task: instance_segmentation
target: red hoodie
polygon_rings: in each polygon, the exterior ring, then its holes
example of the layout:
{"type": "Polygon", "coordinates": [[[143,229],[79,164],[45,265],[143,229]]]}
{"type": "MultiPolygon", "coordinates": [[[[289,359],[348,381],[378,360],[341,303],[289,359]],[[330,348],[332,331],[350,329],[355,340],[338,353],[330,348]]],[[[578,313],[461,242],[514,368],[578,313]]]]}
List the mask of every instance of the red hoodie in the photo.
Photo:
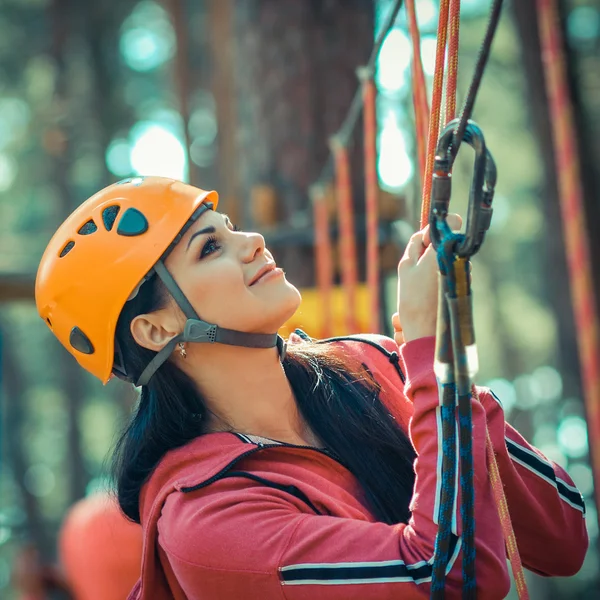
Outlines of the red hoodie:
{"type": "MultiPolygon", "coordinates": [[[[206,434],[165,456],[142,491],[141,502],[144,547],[141,579],[131,593],[129,600],[230,600],[249,599],[312,600],[417,599],[429,595],[439,496],[441,455],[438,390],[433,370],[434,339],[419,339],[400,347],[384,336],[359,336],[334,341],[367,366],[381,385],[381,398],[408,432],[418,455],[415,464],[416,477],[409,524],[388,525],[375,520],[353,475],[325,451],[230,433],[206,434]],[[407,382],[402,382],[401,367],[407,382]]],[[[505,598],[510,588],[503,535],[489,479],[485,453],[486,423],[493,443],[523,564],[541,575],[571,576],[580,569],[588,546],[582,497],[565,471],[549,461],[505,422],[501,405],[489,390],[482,389],[472,405],[476,535],[476,570],[479,599],[505,598]]],[[[461,597],[460,522],[457,518],[455,543],[446,581],[446,599],[461,597]]]]}

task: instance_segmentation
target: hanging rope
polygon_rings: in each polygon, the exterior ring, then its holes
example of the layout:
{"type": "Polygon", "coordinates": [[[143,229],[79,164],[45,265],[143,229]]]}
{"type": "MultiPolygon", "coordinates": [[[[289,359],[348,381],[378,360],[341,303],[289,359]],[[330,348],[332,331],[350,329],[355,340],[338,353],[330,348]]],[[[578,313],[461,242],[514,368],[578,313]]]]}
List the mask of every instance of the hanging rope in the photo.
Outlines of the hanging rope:
{"type": "Polygon", "coordinates": [[[456,117],[456,97],[457,91],[458,69],[459,36],[460,30],[460,0],[450,0],[449,10],[448,33],[448,49],[447,64],[446,87],[446,108],[445,113],[444,126],[456,117]]]}
{"type": "Polygon", "coordinates": [[[342,144],[338,137],[334,136],[331,140],[331,146],[334,157],[335,166],[336,195],[338,210],[338,222],[339,226],[338,243],[338,259],[341,266],[341,277],[344,291],[346,315],[345,324],[347,332],[352,333],[358,330],[356,319],[357,258],[354,223],[354,213],[350,167],[350,162],[347,148],[342,144]]]}
{"type": "Polygon", "coordinates": [[[481,45],[473,75],[465,100],[461,109],[459,120],[455,133],[451,149],[452,153],[452,160],[457,154],[461,144],[464,140],[464,132],[467,127],[468,120],[471,118],[476,98],[485,70],[491,49],[492,44],[500,18],[503,0],[494,0],[490,13],[484,39],[481,45]]]}
{"type": "Polygon", "coordinates": [[[325,339],[333,334],[331,326],[333,321],[332,300],[333,276],[333,265],[332,248],[330,236],[327,200],[324,186],[316,185],[311,188],[310,192],[313,209],[313,215],[315,231],[314,246],[314,263],[317,283],[320,299],[320,310],[322,321],[320,336],[325,339]]]}
{"type": "MultiPolygon", "coordinates": [[[[436,555],[434,565],[435,591],[432,578],[432,594],[442,599],[445,568],[440,568],[448,554],[448,541],[452,532],[454,485],[456,469],[455,414],[458,397],[461,479],[461,515],[463,523],[463,598],[474,599],[476,594],[475,562],[471,436],[471,391],[466,392],[464,374],[459,373],[469,362],[464,354],[465,344],[454,345],[455,340],[465,340],[464,317],[459,316],[450,294],[441,305],[438,322],[445,321],[455,333],[451,352],[458,355],[459,385],[452,381],[443,394],[449,399],[446,404],[444,446],[442,485],[446,490],[439,515],[440,531],[436,540],[436,555]],[[445,530],[447,541],[441,534],[445,530]]],[[[441,0],[431,117],[428,109],[425,85],[417,84],[419,90],[414,97],[417,138],[425,139],[425,125],[429,121],[426,162],[422,159],[423,145],[419,151],[419,165],[425,172],[421,226],[426,225],[430,215],[430,197],[440,123],[444,76],[444,56],[449,37],[448,75],[446,81],[445,123],[450,122],[456,111],[456,99],[460,6],[460,0],[441,0]]],[[[352,200],[347,145],[361,110],[367,108],[366,91],[361,84],[338,134],[332,138],[331,149],[334,160],[337,194],[340,212],[340,251],[342,262],[342,278],[348,282],[356,281],[356,263],[345,260],[346,250],[355,255],[353,228],[352,200]]],[[[436,171],[436,175],[450,173],[454,159],[463,140],[473,141],[472,135],[466,133],[479,86],[485,69],[494,34],[498,24],[502,0],[494,0],[488,25],[471,84],[458,119],[452,122],[452,137],[441,159],[446,161],[444,169],[436,171]]],[[[528,596],[523,570],[493,449],[488,434],[486,442],[486,450],[492,486],[520,599],[525,600],[528,596]]],[[[460,304],[470,297],[470,279],[467,260],[460,254],[447,263],[446,274],[450,273],[460,284],[453,287],[460,292],[454,300],[460,304]]],[[[414,49],[419,47],[418,58],[413,57],[413,71],[416,80],[424,82],[418,30],[413,0],[406,2],[414,49]]],[[[397,1],[378,37],[366,69],[372,74],[375,61],[387,34],[394,24],[403,1],[397,1]]],[[[480,231],[474,239],[465,235],[461,245],[477,242],[477,250],[483,239],[483,231],[489,226],[490,213],[482,220],[474,220],[480,231]]],[[[495,166],[492,172],[486,168],[479,173],[480,179],[475,188],[484,191],[480,198],[486,198],[485,180],[495,183],[495,166]]],[[[330,159],[321,172],[319,182],[329,181],[332,166],[330,159]]],[[[494,164],[486,150],[486,165],[494,164]]],[[[350,286],[350,302],[354,303],[354,296],[350,286]]],[[[450,288],[440,285],[440,293],[450,288]]],[[[438,251],[438,259],[442,265],[442,254],[438,251]]],[[[353,310],[347,315],[350,321],[354,314],[353,310]]],[[[368,161],[373,161],[373,154],[369,154],[368,161]]],[[[486,199],[491,203],[491,192],[486,199]]],[[[353,331],[352,323],[346,325],[353,331]]]]}
{"type": "Polygon", "coordinates": [[[370,318],[369,331],[375,333],[380,333],[380,272],[379,249],[379,219],[378,208],[379,186],[377,171],[376,120],[376,91],[373,79],[373,73],[366,68],[362,68],[357,71],[358,76],[362,83],[363,94],[364,158],[366,230],[366,280],[370,296],[370,307],[369,314],[370,318]]]}
{"type": "MultiPolygon", "coordinates": [[[[457,386],[453,377],[446,381],[440,380],[442,396],[441,416],[443,453],[441,494],[438,518],[438,534],[436,538],[432,580],[432,598],[440,599],[444,597],[444,582],[454,515],[454,486],[456,475],[455,436],[455,411],[458,404],[461,487],[461,519],[463,523],[463,598],[474,598],[476,594],[475,569],[473,474],[471,440],[471,395],[464,386],[457,386]]],[[[460,12],[460,0],[441,3],[438,27],[438,40],[429,133],[426,177],[423,184],[423,202],[421,216],[421,228],[431,219],[430,205],[433,165],[438,156],[431,153],[432,144],[438,142],[444,63],[443,59],[447,39],[448,51],[448,70],[446,78],[445,124],[449,123],[454,117],[456,110],[456,100],[460,12]]],[[[501,0],[493,5],[484,40],[479,55],[474,75],[459,118],[455,123],[454,135],[446,157],[448,176],[461,143],[465,138],[472,142],[472,137],[465,134],[499,19],[501,0]]],[[[489,437],[485,441],[493,492],[496,501],[519,598],[526,600],[529,596],[499,472],[489,437]]],[[[447,304],[453,298],[470,298],[470,279],[467,272],[468,261],[458,257],[453,263],[446,256],[446,268],[441,254],[439,258],[441,279],[438,323],[442,324],[466,319],[457,315],[452,319],[447,304]],[[456,282],[463,282],[461,286],[449,285],[451,272],[456,282]]],[[[450,335],[447,325],[438,336],[438,357],[450,351],[451,338],[461,335],[459,326],[454,325],[454,336],[450,335]]],[[[462,328],[462,346],[468,345],[469,330],[473,335],[471,342],[474,348],[474,331],[462,328]]],[[[489,177],[495,184],[495,168],[493,174],[483,169],[481,177],[489,177]]],[[[460,364],[462,359],[445,355],[449,363],[460,364]]],[[[453,344],[452,354],[460,349],[453,344]]],[[[487,163],[494,163],[488,155],[487,163]]],[[[469,231],[471,217],[466,224],[469,231]]],[[[490,213],[485,227],[489,226],[490,213]]],[[[477,191],[479,184],[471,188],[477,191]]]]}
{"type": "Polygon", "coordinates": [[[572,303],[574,312],[582,380],[586,407],[591,449],[590,454],[594,472],[596,503],[600,506],[600,328],[597,316],[588,238],[585,221],[585,212],[580,175],[580,168],[572,110],[568,95],[568,86],[558,8],[555,0],[537,0],[537,8],[543,64],[550,112],[555,158],[555,170],[559,192],[572,303]]]}
{"type": "Polygon", "coordinates": [[[440,0],[437,34],[437,42],[430,117],[428,134],[426,164],[422,192],[422,203],[420,223],[421,230],[429,222],[430,202],[433,170],[436,148],[439,136],[440,120],[444,78],[447,32],[449,13],[449,0],[440,0]]]}
{"type": "MultiPolygon", "coordinates": [[[[500,474],[489,433],[490,432],[486,432],[486,454],[494,498],[498,511],[504,535],[508,555],[519,600],[529,600],[528,590],[523,567],[520,557],[516,538],[513,528],[500,474]]],[[[476,391],[474,396],[477,397],[476,391]]]]}
{"type": "Polygon", "coordinates": [[[413,102],[415,118],[416,140],[419,169],[419,174],[421,181],[425,177],[427,148],[426,143],[428,131],[429,115],[429,107],[427,97],[427,89],[421,55],[420,33],[416,17],[415,0],[406,0],[406,6],[407,19],[412,45],[412,68],[413,90],[413,102]]]}

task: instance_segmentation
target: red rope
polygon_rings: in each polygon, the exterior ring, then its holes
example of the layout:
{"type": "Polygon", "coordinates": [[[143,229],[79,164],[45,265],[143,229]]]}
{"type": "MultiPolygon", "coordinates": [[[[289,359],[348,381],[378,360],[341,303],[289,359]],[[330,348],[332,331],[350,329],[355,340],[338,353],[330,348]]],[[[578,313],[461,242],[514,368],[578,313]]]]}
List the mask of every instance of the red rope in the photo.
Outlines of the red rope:
{"type": "Polygon", "coordinates": [[[348,150],[334,137],[331,143],[335,164],[336,186],[336,193],[338,209],[339,235],[339,259],[341,266],[341,277],[345,293],[346,311],[346,327],[347,333],[357,333],[356,312],[357,262],[357,257],[354,230],[354,215],[348,150]]]}
{"type": "Polygon", "coordinates": [[[365,180],[366,224],[366,274],[367,286],[370,296],[370,318],[369,331],[375,333],[380,332],[380,283],[379,270],[378,205],[379,188],[377,170],[376,125],[376,88],[370,73],[361,70],[358,75],[363,81],[363,104],[365,180]]]}
{"type": "Polygon", "coordinates": [[[446,92],[446,108],[444,125],[453,120],[456,116],[456,100],[458,69],[459,36],[460,26],[460,0],[450,0],[448,30],[448,46],[447,69],[446,92]]]}
{"type": "Polygon", "coordinates": [[[423,184],[422,203],[420,225],[422,229],[429,221],[430,200],[435,153],[439,135],[441,110],[443,90],[445,57],[449,14],[449,0],[441,0],[440,4],[437,34],[437,43],[430,118],[427,151],[426,169],[423,184]]]}
{"type": "Polygon", "coordinates": [[[327,201],[323,186],[317,185],[311,189],[311,196],[313,207],[313,215],[315,231],[314,246],[314,261],[317,284],[321,301],[320,311],[323,319],[320,333],[320,337],[325,338],[332,336],[332,323],[333,319],[332,302],[333,274],[333,266],[332,247],[329,228],[327,201]]]}
{"type": "Polygon", "coordinates": [[[580,169],[571,104],[569,100],[566,68],[562,51],[563,45],[558,10],[556,0],[537,0],[541,46],[551,119],[557,177],[569,275],[571,296],[574,313],[589,432],[591,462],[594,471],[596,502],[600,507],[600,326],[597,318],[589,245],[584,218],[585,213],[580,175],[580,169]]]}

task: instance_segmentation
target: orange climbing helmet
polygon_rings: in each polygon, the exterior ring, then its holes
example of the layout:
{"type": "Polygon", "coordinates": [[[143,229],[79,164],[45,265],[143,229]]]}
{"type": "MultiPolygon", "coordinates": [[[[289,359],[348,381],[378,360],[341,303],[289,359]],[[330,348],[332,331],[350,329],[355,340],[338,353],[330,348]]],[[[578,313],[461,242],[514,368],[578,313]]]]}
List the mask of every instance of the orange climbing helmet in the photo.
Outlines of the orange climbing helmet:
{"type": "Polygon", "coordinates": [[[58,339],[84,368],[106,383],[113,372],[115,330],[120,313],[131,294],[183,232],[199,215],[199,208],[209,201],[215,209],[219,199],[216,192],[201,190],[174,180],[158,177],[137,177],[124,180],[101,190],[76,209],[59,228],[45,250],[36,276],[35,295],[38,312],[58,339]]]}
{"type": "Polygon", "coordinates": [[[137,379],[137,385],[146,385],[154,373],[168,359],[178,342],[207,342],[259,348],[278,347],[282,356],[286,347],[278,334],[254,334],[229,330],[201,320],[164,264],[164,260],[194,221],[207,210],[216,208],[219,196],[213,191],[205,191],[178,181],[160,177],[135,177],[114,184],[95,194],[72,213],[53,236],[43,256],[37,273],[35,293],[38,312],[58,339],[83,367],[105,383],[114,375],[133,382],[115,338],[117,322],[125,304],[151,275],[156,274],[160,278],[187,318],[184,331],[170,341],[153,359],[137,379]]]}

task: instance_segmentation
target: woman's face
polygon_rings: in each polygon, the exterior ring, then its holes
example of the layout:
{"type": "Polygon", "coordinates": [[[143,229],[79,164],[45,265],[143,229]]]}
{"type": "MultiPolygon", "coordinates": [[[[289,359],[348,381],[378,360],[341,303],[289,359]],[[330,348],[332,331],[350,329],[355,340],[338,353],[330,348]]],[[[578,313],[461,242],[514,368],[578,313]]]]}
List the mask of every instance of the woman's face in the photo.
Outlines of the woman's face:
{"type": "Polygon", "coordinates": [[[275,333],[295,312],[299,306],[301,298],[298,290],[287,281],[282,270],[277,268],[272,255],[266,248],[263,235],[236,230],[227,216],[209,209],[193,224],[167,258],[166,266],[201,319],[225,328],[252,333],[275,333]]]}

